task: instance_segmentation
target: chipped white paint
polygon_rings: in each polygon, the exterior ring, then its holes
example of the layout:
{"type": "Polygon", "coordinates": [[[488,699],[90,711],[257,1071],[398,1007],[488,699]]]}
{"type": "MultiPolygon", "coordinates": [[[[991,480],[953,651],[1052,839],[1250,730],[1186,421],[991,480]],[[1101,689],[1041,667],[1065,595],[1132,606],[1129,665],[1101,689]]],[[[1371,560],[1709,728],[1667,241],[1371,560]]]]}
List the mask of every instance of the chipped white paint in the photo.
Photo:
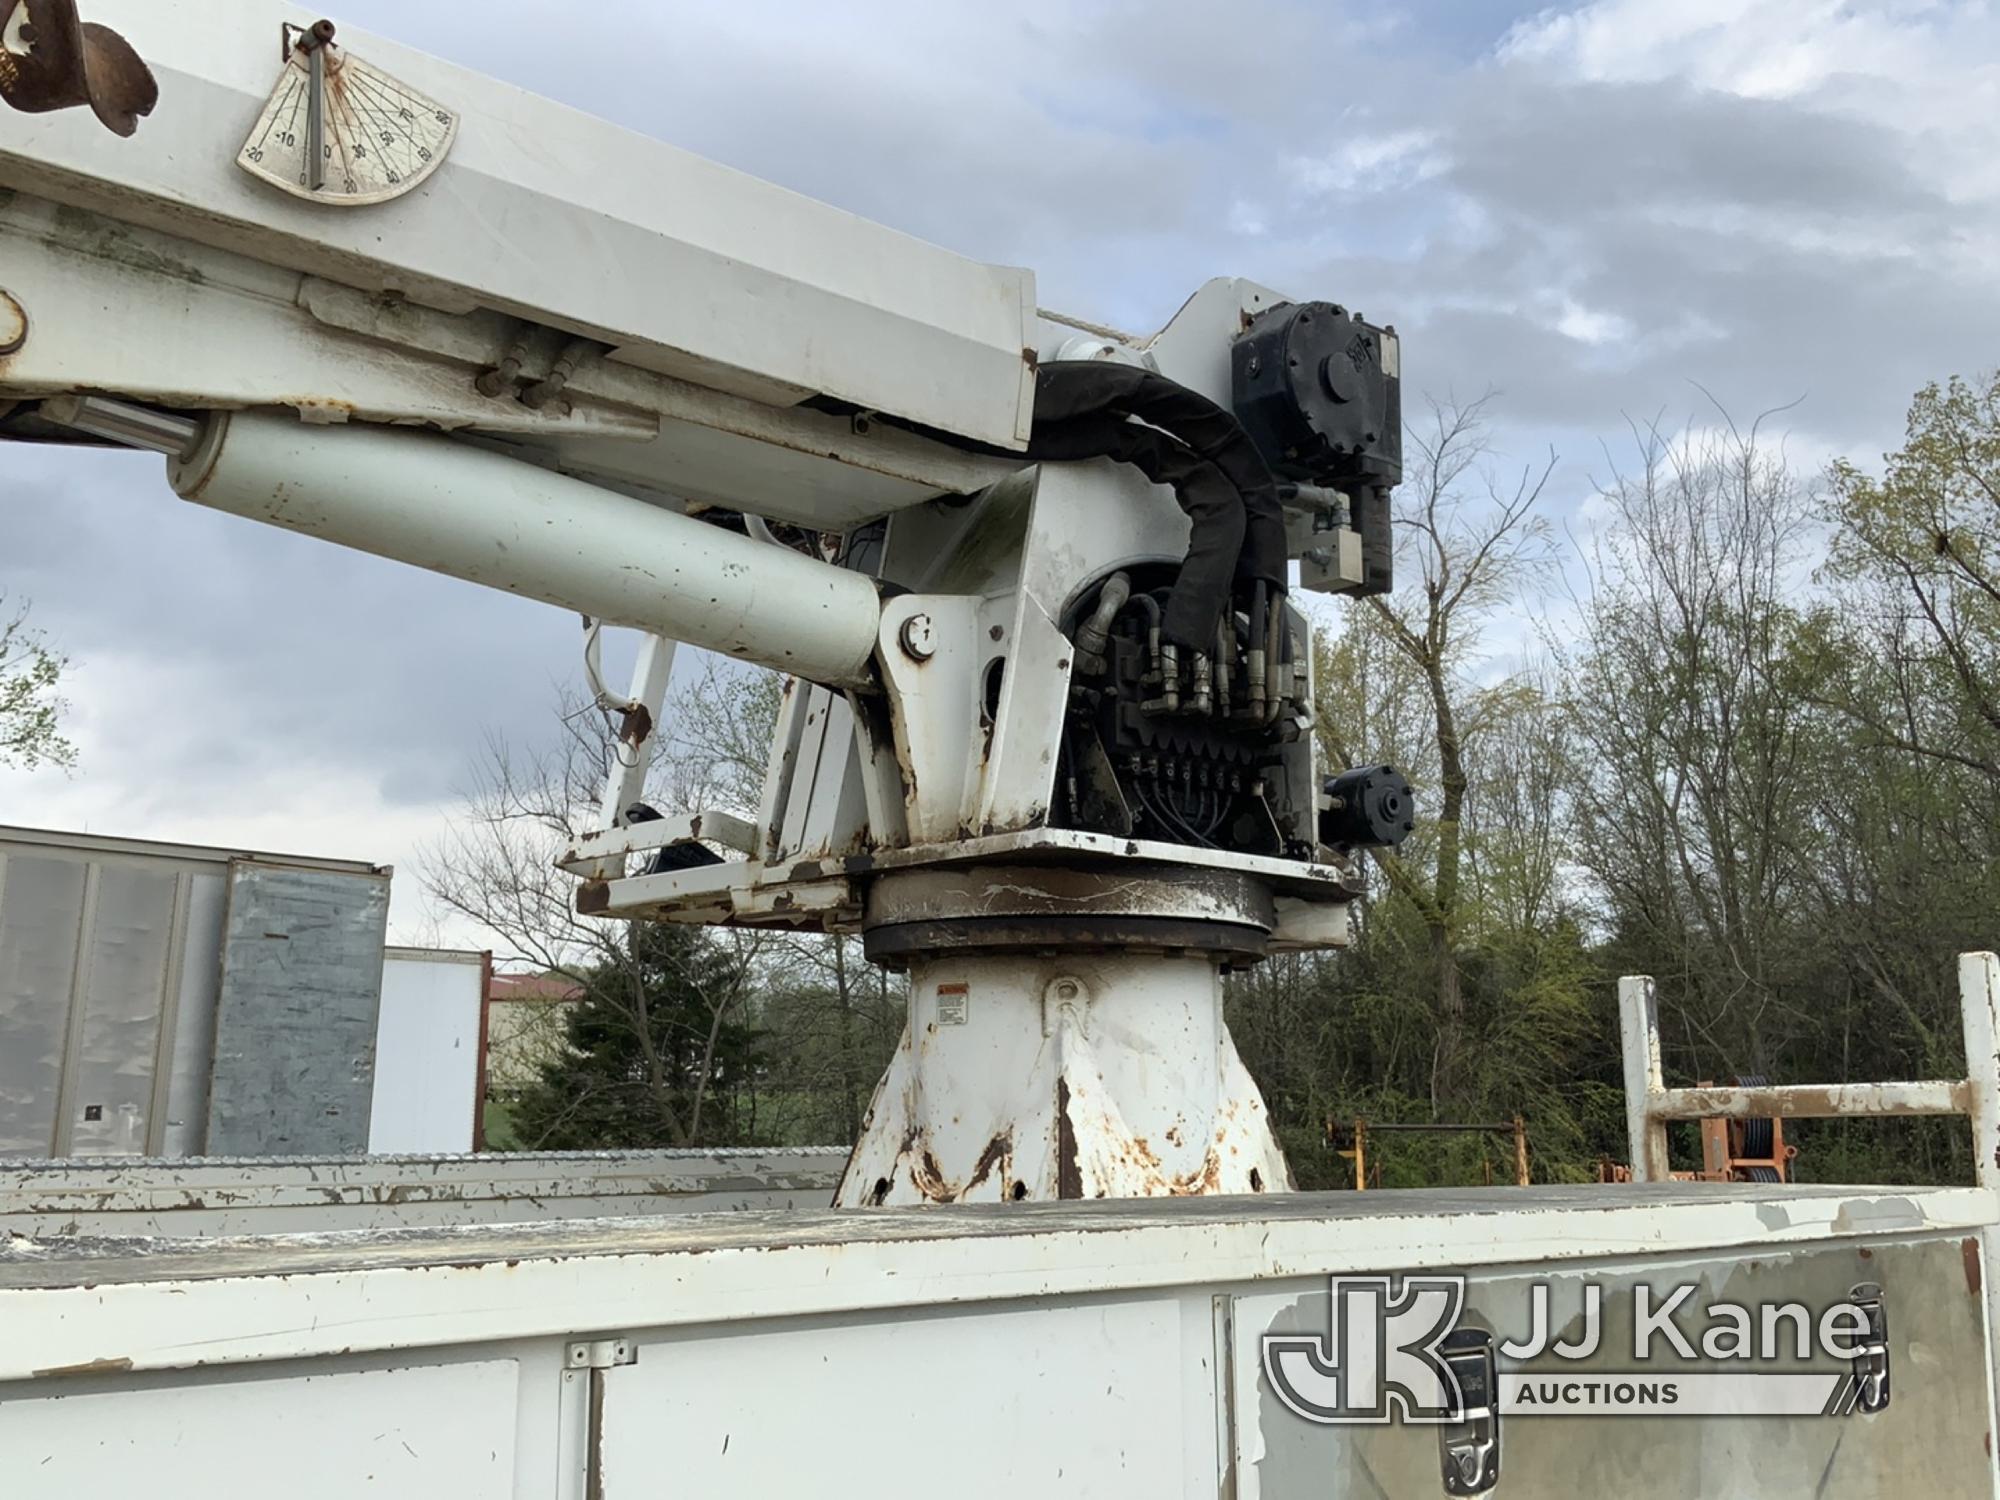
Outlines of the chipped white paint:
{"type": "Polygon", "coordinates": [[[1653,1117],[1649,1104],[1663,1086],[1654,981],[1649,977],[1629,976],[1620,979],[1618,989],[1628,1131],[1628,1152],[1634,1182],[1664,1181],[1668,1173],[1665,1124],[1653,1117]]]}
{"type": "Polygon", "coordinates": [[[129,1360],[132,1371],[433,1348],[638,1327],[686,1327],[710,1322],[1106,1294],[1223,1282],[1665,1255],[1741,1246],[1781,1247],[1888,1234],[1960,1234],[1995,1221],[2000,1205],[1990,1189],[1789,1188],[1784,1223],[1773,1220],[1768,1190],[1665,1185],[1619,1192],[1593,1186],[1492,1190],[1416,1190],[1389,1195],[1279,1195],[1257,1200],[1186,1198],[1099,1203],[710,1215],[131,1245],[0,1243],[0,1383],[99,1359],[129,1360]]]}
{"type": "Polygon", "coordinates": [[[0,1241],[10,1236],[212,1238],[501,1224],[725,1210],[819,1208],[828,1204],[850,1153],[846,1147],[345,1157],[128,1159],[51,1162],[0,1161],[0,1241]]]}
{"type": "Polygon", "coordinates": [[[933,954],[912,962],[908,1025],[871,1107],[836,1200],[843,1206],[1289,1192],[1292,1182],[1261,1096],[1229,1038],[1217,961],[1201,956],[1073,953],[1049,956],[933,954]]]}
{"type": "MultiPolygon", "coordinates": [[[[1634,1181],[1663,1181],[1669,1176],[1665,1122],[1718,1116],[1734,1118],[1769,1116],[1812,1118],[1963,1115],[1971,1122],[1974,1180],[1984,1189],[2000,1188],[2000,957],[1986,951],[1961,954],[1959,969],[1962,1033],[1968,1071],[1964,1079],[1854,1084],[1666,1089],[1663,1084],[1655,986],[1651,977],[1628,976],[1620,980],[1619,993],[1631,1170],[1634,1181]]],[[[1991,1356],[1988,1368],[1989,1403],[2000,1426],[2000,1281],[2000,1229],[1988,1224],[1978,1229],[1991,1356]]]]}
{"type": "MultiPolygon", "coordinates": [[[[1963,1040],[1968,1069],[1968,1107],[1976,1183],[1990,1189],[2000,1188],[2000,957],[1988,951],[1962,954],[1959,969],[1963,1040]]],[[[1991,1354],[1989,1405],[1996,1413],[1995,1431],[2000,1431],[2000,1227],[1988,1226],[1980,1230],[1991,1354]]]]}
{"type": "MultiPolygon", "coordinates": [[[[524,1500],[627,1494],[674,1475],[677,1488],[705,1496],[934,1494],[942,1471],[966,1500],[1009,1500],[1028,1493],[1106,1500],[1198,1500],[1255,1490],[1256,1472],[1229,1487],[1231,1454],[1256,1452],[1255,1343],[1265,1305],[1325,1290],[1326,1275],[1454,1269],[1483,1282],[1585,1267],[1667,1284],[1751,1254],[1768,1265],[1916,1242],[1955,1258],[1952,1240],[1996,1211],[1987,1190],[1791,1189],[1782,1223],[1758,1189],[1581,1187],[1498,1190],[664,1218],[251,1240],[0,1247],[0,1474],[54,1472],[161,1500],[203,1500],[214,1493],[220,1459],[283,1462],[300,1468],[287,1493],[338,1500],[360,1491],[416,1500],[447,1493],[524,1500]],[[839,1448],[835,1430],[880,1432],[853,1455],[839,1448]]],[[[1849,1445],[1894,1440],[1892,1423],[1850,1437],[1849,1445]]],[[[1785,1494],[1808,1492],[1824,1464],[1814,1466],[1785,1494]]],[[[1265,1486],[1269,1500],[1313,1491],[1265,1486]]]]}

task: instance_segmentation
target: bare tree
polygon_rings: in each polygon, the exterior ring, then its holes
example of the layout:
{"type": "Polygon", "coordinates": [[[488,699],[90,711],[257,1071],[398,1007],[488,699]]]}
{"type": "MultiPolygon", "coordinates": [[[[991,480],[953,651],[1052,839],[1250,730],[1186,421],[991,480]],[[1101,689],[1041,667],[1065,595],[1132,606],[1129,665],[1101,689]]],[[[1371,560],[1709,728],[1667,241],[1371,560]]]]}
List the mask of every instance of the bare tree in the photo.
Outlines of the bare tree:
{"type": "Polygon", "coordinates": [[[1806,580],[1811,495],[1757,425],[1742,431],[1725,425],[1669,437],[1654,426],[1634,429],[1640,465],[1603,488],[1600,501],[1610,515],[1590,558],[1590,591],[1577,601],[1578,640],[1550,642],[1569,686],[1570,727],[1591,768],[1577,785],[1583,836],[1581,854],[1632,940],[1666,969],[1690,1050],[1711,1068],[1731,1063],[1747,1072],[1760,1067],[1779,991],[1774,970],[1787,898],[1798,891],[1812,818],[1812,711],[1793,681],[1798,613],[1787,600],[1806,580]]]}
{"type": "Polygon", "coordinates": [[[575,910],[576,879],[554,863],[574,839],[597,824],[602,787],[617,743],[595,706],[570,695],[559,706],[557,743],[543,751],[523,751],[491,736],[451,829],[423,857],[423,880],[434,901],[492,934],[498,959],[569,977],[615,999],[611,1008],[641,1059],[649,1105],[673,1145],[700,1140],[714,1084],[718,1042],[747,1003],[766,938],[738,928],[709,940],[730,946],[735,962],[715,964],[665,953],[634,924],[581,916],[575,910]],[[691,1026],[694,1066],[676,1066],[677,1038],[662,1034],[652,973],[663,962],[675,966],[679,983],[698,999],[691,1026]]]}
{"type": "Polygon", "coordinates": [[[1503,476],[1486,436],[1485,415],[1490,396],[1470,403],[1438,403],[1407,439],[1413,455],[1399,511],[1399,585],[1392,594],[1368,599],[1369,613],[1350,628],[1361,633],[1354,656],[1363,676],[1352,685],[1379,691],[1398,673],[1411,691],[1393,695],[1405,705],[1421,705],[1421,730],[1389,739],[1362,736],[1349,695],[1323,693],[1322,731],[1333,754],[1350,765],[1382,743],[1405,743],[1420,791],[1434,793],[1426,840],[1395,854],[1377,850],[1376,861],[1396,891],[1420,911],[1431,947],[1436,1029],[1432,1092],[1434,1102],[1455,1093],[1465,1036],[1465,1010],[1457,948],[1465,907],[1467,801],[1472,785],[1468,746],[1509,707],[1510,690],[1478,682],[1485,627],[1552,565],[1552,531],[1537,509],[1555,460],[1503,476]]]}
{"type": "Polygon", "coordinates": [[[1474,902],[1489,922],[1512,934],[1547,930],[1571,904],[1565,898],[1565,866],[1570,857],[1571,787],[1578,763],[1568,721],[1548,669],[1522,674],[1486,692],[1482,705],[1485,728],[1472,770],[1464,820],[1467,876],[1474,902]]]}

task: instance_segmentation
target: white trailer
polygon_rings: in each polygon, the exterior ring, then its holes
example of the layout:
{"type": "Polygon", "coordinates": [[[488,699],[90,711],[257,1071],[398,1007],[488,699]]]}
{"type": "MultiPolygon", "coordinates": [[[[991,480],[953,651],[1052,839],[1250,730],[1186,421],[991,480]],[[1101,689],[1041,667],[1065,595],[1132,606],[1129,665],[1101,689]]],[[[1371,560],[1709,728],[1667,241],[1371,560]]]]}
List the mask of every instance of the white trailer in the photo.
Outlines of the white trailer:
{"type": "Polygon", "coordinates": [[[0,1157],[155,1157],[448,1153],[474,1150],[484,1084],[484,1000],[490,961],[486,953],[384,946],[391,870],[370,863],[0,825],[0,1157]]]}
{"type": "Polygon", "coordinates": [[[170,1156],[362,1151],[368,1143],[390,870],[365,863],[0,825],[0,1156],[170,1156]],[[316,997],[309,1009],[293,1002],[303,987],[316,997]]]}

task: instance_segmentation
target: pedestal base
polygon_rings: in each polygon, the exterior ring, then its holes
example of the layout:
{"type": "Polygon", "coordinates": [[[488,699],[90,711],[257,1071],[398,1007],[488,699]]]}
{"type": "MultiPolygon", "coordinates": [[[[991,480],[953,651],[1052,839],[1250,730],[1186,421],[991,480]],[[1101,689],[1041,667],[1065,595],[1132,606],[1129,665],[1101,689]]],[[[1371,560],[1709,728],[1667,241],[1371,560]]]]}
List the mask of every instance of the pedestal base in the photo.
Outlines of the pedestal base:
{"type": "Polygon", "coordinates": [[[1203,953],[930,954],[910,957],[910,1014],[904,1037],[878,1090],[835,1200],[838,1206],[940,1202],[982,1202],[1290,1191],[1292,1182],[1260,1095],[1237,1054],[1224,1022],[1220,958],[1203,953]]]}

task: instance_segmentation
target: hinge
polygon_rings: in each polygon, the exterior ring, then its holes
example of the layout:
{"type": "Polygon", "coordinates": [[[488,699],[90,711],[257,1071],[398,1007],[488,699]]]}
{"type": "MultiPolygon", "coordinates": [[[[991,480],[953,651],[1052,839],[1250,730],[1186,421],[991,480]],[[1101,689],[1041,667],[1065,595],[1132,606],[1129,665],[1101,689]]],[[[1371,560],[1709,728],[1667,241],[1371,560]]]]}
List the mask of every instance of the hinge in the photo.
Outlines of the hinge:
{"type": "Polygon", "coordinates": [[[1500,1418],[1496,1361],[1491,1334],[1478,1329],[1457,1329],[1447,1336],[1438,1352],[1456,1380],[1459,1400],[1459,1419],[1440,1426],[1440,1454],[1445,1493],[1455,1497],[1485,1494],[1497,1485],[1500,1469],[1500,1418]]]}
{"type": "Polygon", "coordinates": [[[571,1342],[566,1349],[566,1367],[570,1369],[589,1369],[600,1370],[636,1364],[637,1344],[628,1336],[613,1338],[571,1342]]]}
{"type": "Polygon", "coordinates": [[[1853,1362],[1855,1389],[1854,1410],[1871,1414],[1885,1410],[1890,1401],[1891,1387],[1885,1301],[1880,1284],[1865,1282],[1850,1289],[1849,1300],[1866,1321],[1866,1328],[1856,1341],[1857,1350],[1853,1362]]]}

